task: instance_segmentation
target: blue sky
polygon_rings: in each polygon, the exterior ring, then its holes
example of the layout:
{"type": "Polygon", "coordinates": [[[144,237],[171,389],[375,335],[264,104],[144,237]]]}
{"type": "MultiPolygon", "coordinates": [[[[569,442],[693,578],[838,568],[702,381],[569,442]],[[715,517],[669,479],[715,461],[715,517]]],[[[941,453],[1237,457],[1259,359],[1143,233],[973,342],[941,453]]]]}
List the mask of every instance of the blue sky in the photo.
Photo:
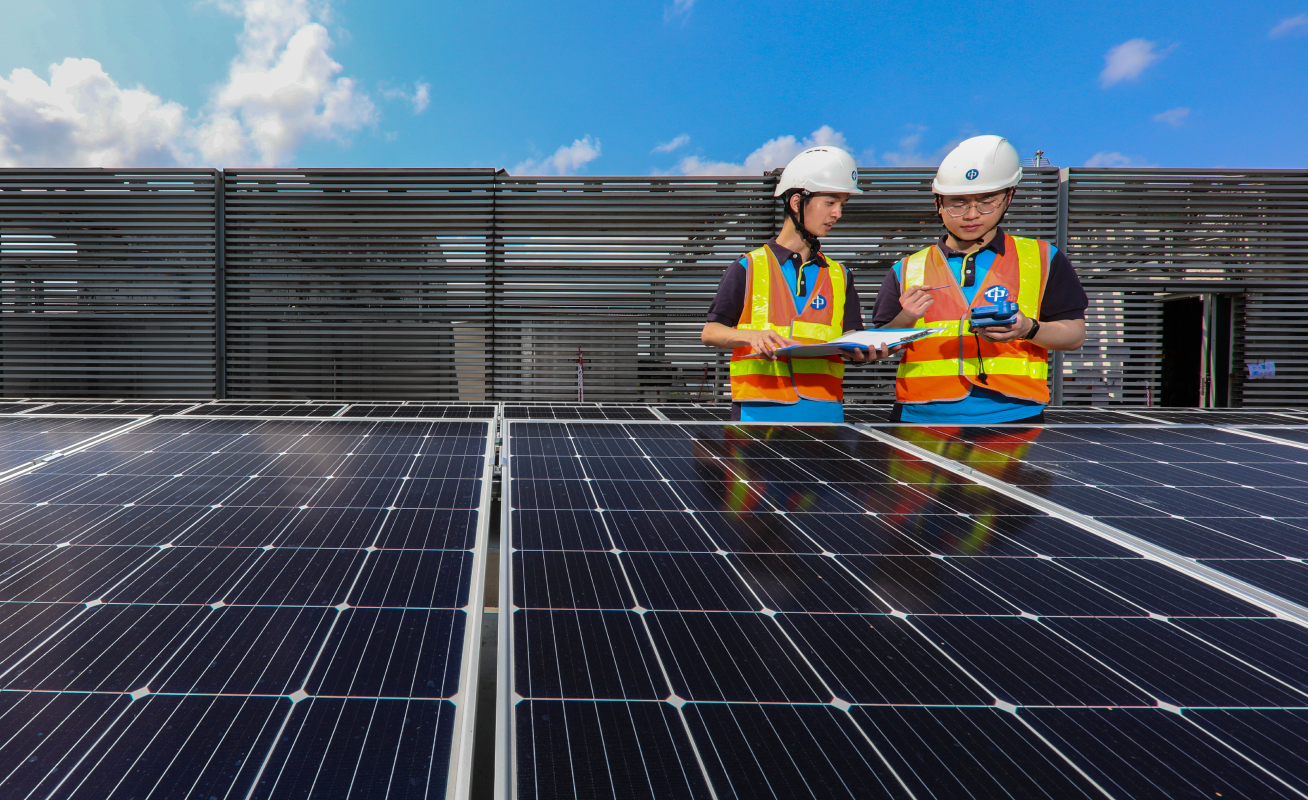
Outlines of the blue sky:
{"type": "Polygon", "coordinates": [[[758,174],[812,141],[843,143],[864,165],[933,164],[958,139],[977,133],[1005,134],[1025,157],[1042,148],[1055,164],[1308,168],[1308,0],[1231,3],[954,3],[683,0],[545,3],[502,0],[462,3],[407,0],[2,0],[5,24],[0,30],[0,165],[496,166],[523,173],[641,174],[694,172],[758,174]]]}

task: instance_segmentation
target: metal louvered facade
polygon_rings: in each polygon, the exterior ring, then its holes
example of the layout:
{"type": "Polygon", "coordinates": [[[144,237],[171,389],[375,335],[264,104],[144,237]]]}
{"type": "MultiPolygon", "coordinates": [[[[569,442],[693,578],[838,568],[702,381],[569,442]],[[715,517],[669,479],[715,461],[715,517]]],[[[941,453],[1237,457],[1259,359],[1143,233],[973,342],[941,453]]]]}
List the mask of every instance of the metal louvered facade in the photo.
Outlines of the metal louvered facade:
{"type": "MultiPolygon", "coordinates": [[[[337,400],[419,399],[478,401],[577,400],[580,355],[587,401],[671,402],[724,400],[728,395],[727,354],[710,351],[698,342],[704,316],[721,276],[734,260],[772,235],[782,221],[772,194],[775,178],[617,177],[519,178],[491,170],[42,170],[0,169],[0,376],[5,396],[306,398],[337,400]]],[[[1308,405],[1308,171],[1070,169],[1030,168],[1004,226],[1012,233],[1046,239],[1067,249],[1091,298],[1086,346],[1063,357],[1061,395],[1068,404],[1159,403],[1162,307],[1166,298],[1180,294],[1229,294],[1234,300],[1232,405],[1308,405]],[[1275,361],[1275,379],[1243,381],[1244,361],[1275,361]]],[[[863,195],[853,198],[823,250],[852,269],[868,320],[880,282],[895,260],[932,242],[938,236],[926,168],[861,169],[863,195]]],[[[892,395],[893,363],[848,370],[848,400],[884,403],[892,395]]]]}
{"type": "Polygon", "coordinates": [[[0,389],[6,397],[212,397],[216,391],[216,205],[214,172],[174,170],[0,169],[0,389]]]}

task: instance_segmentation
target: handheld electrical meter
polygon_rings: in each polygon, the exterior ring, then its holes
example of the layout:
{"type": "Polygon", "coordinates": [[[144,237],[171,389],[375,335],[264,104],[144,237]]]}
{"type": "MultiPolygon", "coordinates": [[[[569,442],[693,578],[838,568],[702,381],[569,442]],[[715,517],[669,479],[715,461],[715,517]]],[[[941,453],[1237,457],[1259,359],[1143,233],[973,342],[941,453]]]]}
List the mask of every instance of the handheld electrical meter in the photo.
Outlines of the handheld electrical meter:
{"type": "Polygon", "coordinates": [[[971,332],[983,328],[1009,325],[1015,322],[1019,307],[1017,303],[1012,301],[1003,301],[993,305],[981,306],[972,309],[969,318],[971,332]]]}

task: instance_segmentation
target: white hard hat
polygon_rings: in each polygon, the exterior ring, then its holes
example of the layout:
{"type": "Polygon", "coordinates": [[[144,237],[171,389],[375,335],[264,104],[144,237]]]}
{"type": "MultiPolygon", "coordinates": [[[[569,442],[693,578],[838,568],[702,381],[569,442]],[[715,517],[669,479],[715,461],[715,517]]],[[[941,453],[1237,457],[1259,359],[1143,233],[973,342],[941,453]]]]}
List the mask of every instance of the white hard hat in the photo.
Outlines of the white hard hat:
{"type": "Polygon", "coordinates": [[[851,155],[842,149],[834,146],[819,146],[805,150],[793,158],[785,168],[773,196],[779,197],[791,189],[801,189],[813,192],[840,192],[852,194],[862,194],[857,185],[858,176],[856,163],[851,155]]]}
{"type": "Polygon", "coordinates": [[[964,140],[946,156],[939,167],[932,185],[933,192],[942,195],[966,195],[990,192],[1017,186],[1023,175],[1017,151],[1006,139],[996,135],[981,135],[964,140]]]}

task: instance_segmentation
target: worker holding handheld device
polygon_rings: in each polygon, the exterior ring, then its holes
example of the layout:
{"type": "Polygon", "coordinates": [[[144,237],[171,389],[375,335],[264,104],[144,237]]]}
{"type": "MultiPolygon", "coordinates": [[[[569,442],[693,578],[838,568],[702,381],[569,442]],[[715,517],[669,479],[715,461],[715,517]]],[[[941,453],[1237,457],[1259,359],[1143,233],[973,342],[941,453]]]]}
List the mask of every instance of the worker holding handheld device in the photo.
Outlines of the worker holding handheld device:
{"type": "Polygon", "coordinates": [[[898,261],[882,283],[872,318],[876,327],[936,329],[931,335],[908,344],[896,378],[896,401],[890,421],[954,425],[1040,422],[1048,400],[1048,350],[1075,350],[1084,343],[1087,297],[1067,256],[1045,242],[1008,235],[999,227],[1022,177],[1021,161],[1012,145],[999,136],[987,135],[965,140],[944,159],[933,182],[936,212],[947,231],[936,244],[898,261]]]}
{"type": "Polygon", "coordinates": [[[818,146],[798,154],[783,171],[774,194],[784,202],[785,218],[781,232],[771,241],[745,255],[727,269],[712,304],[700,339],[707,347],[732,348],[731,375],[734,420],[768,422],[843,422],[843,362],[862,363],[889,356],[889,348],[848,348],[838,355],[794,356],[781,351],[794,345],[828,343],[847,333],[864,329],[858,295],[848,270],[822,253],[819,237],[831,232],[851,194],[859,194],[856,163],[848,153],[838,147],[818,146]]]}

